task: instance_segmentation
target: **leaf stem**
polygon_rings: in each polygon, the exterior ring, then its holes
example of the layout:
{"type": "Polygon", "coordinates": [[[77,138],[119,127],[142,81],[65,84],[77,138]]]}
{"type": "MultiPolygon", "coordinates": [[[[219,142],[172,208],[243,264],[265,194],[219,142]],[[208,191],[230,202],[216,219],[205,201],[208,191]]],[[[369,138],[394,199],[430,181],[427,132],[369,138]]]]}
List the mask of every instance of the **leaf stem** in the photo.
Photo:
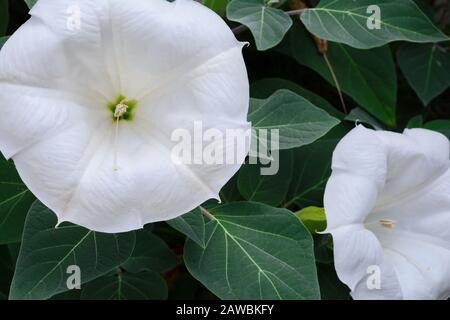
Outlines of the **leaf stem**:
{"type": "Polygon", "coordinates": [[[337,89],[342,106],[343,110],[345,114],[348,114],[347,106],[346,105],[342,92],[341,88],[336,75],[332,66],[328,58],[328,56],[326,52],[322,54],[324,55],[323,56],[325,61],[330,72],[337,89]]]}
{"type": "Polygon", "coordinates": [[[201,206],[200,205],[200,210],[202,213],[207,219],[213,221],[211,220],[216,220],[214,216],[210,213],[209,212],[208,210],[201,206]]]}

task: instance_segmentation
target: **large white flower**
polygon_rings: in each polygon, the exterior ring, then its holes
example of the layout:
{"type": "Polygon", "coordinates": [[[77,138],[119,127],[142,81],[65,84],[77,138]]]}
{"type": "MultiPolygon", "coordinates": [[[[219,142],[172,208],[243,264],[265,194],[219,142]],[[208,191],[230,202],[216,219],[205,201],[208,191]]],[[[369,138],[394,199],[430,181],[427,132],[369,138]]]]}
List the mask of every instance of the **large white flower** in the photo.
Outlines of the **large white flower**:
{"type": "Polygon", "coordinates": [[[327,231],[333,235],[336,272],[340,279],[351,288],[353,298],[358,299],[436,299],[449,297],[450,293],[450,149],[448,138],[438,133],[422,129],[406,130],[403,134],[370,130],[358,125],[339,144],[334,153],[332,165],[333,172],[326,187],[324,200],[328,226],[327,231]]]}
{"type": "MultiPolygon", "coordinates": [[[[171,151],[176,143],[170,138],[176,128],[193,130],[195,121],[201,121],[204,130],[248,129],[247,116],[249,98],[248,79],[241,51],[242,47],[223,20],[213,12],[200,4],[189,0],[166,1],[160,0],[39,0],[31,12],[31,18],[7,41],[0,54],[0,149],[6,158],[12,158],[24,182],[37,197],[57,214],[60,222],[69,221],[97,231],[120,232],[141,228],[146,223],[170,219],[189,211],[210,198],[218,198],[219,189],[235,174],[244,158],[243,154],[234,164],[194,165],[174,163],[171,151]]],[[[233,143],[224,148],[234,148],[233,143]]]]}

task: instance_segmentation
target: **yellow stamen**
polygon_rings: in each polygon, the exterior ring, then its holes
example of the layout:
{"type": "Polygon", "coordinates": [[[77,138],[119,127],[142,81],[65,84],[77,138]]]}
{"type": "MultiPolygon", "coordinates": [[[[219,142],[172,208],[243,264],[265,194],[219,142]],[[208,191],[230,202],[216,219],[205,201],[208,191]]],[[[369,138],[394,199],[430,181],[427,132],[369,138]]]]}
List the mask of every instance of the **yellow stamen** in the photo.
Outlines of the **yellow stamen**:
{"type": "Polygon", "coordinates": [[[382,219],[380,220],[379,221],[380,225],[383,227],[390,229],[394,229],[395,227],[395,221],[388,219],[382,219]]]}
{"type": "Polygon", "coordinates": [[[128,108],[128,107],[125,103],[125,99],[124,99],[117,105],[115,109],[114,116],[116,119],[115,137],[115,141],[114,164],[114,171],[118,171],[118,154],[117,156],[118,150],[118,144],[119,126],[119,122],[121,117],[127,112],[128,108]]]}
{"type": "Polygon", "coordinates": [[[116,107],[115,109],[114,116],[115,117],[118,119],[124,115],[127,111],[129,107],[125,104],[125,100],[122,100],[116,107]]]}

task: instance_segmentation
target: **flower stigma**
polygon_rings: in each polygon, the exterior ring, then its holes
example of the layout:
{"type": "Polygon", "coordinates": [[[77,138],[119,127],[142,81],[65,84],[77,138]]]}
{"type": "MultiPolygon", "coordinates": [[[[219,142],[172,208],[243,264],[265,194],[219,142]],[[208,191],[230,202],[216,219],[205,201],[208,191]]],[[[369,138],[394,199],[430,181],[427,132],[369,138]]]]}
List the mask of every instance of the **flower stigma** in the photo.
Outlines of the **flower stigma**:
{"type": "Polygon", "coordinates": [[[379,222],[382,227],[389,229],[394,229],[395,227],[395,221],[388,219],[380,219],[379,222]]]}

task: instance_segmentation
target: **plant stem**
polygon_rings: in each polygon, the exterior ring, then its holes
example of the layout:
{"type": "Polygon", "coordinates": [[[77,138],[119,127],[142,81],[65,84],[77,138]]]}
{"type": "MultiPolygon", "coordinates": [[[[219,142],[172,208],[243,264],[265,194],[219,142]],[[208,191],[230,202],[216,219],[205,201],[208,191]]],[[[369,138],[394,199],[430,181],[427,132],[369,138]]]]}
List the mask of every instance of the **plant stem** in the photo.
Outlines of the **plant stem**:
{"type": "Polygon", "coordinates": [[[200,205],[200,210],[205,217],[209,220],[215,220],[214,216],[210,213],[209,212],[209,211],[201,206],[200,205]]]}
{"type": "Polygon", "coordinates": [[[328,58],[327,53],[323,53],[323,56],[326,63],[329,69],[337,89],[342,106],[343,110],[345,114],[348,114],[347,108],[338,80],[333,68],[328,58]]]}

